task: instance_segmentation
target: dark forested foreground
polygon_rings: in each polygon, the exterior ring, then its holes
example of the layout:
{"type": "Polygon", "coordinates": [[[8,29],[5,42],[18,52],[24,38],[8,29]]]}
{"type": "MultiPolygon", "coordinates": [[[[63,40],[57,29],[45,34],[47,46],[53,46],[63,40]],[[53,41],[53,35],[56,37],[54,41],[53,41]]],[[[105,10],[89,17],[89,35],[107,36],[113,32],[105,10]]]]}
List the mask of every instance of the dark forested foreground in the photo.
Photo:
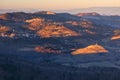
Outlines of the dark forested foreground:
{"type": "Polygon", "coordinates": [[[72,67],[62,66],[58,64],[51,63],[48,61],[43,62],[38,64],[37,63],[33,63],[29,61],[27,61],[21,60],[16,58],[18,57],[12,56],[13,57],[8,57],[4,55],[1,55],[0,60],[0,80],[120,80],[120,70],[116,68],[108,67],[110,68],[104,67],[94,67],[96,66],[85,68],[78,68],[72,67]],[[13,59],[10,59],[11,58],[13,59]]]}

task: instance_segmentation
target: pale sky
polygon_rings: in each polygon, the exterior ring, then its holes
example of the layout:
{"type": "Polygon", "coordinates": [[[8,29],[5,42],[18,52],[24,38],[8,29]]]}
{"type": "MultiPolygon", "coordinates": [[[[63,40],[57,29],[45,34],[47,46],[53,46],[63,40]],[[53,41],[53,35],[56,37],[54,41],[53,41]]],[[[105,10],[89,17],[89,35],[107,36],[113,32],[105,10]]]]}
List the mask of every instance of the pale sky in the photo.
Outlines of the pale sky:
{"type": "Polygon", "coordinates": [[[21,9],[28,8],[38,9],[49,10],[62,10],[69,9],[82,8],[97,7],[120,7],[120,0],[0,0],[0,9],[7,8],[23,8],[21,9]]]}

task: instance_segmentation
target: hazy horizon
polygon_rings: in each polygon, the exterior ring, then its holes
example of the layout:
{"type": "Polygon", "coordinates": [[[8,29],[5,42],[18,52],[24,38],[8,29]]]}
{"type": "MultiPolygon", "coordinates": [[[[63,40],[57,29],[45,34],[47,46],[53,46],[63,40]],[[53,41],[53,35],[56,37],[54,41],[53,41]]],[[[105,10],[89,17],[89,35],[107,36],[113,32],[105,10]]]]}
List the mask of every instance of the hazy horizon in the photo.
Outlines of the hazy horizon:
{"type": "Polygon", "coordinates": [[[98,13],[102,15],[119,15],[120,17],[120,7],[92,7],[88,8],[78,8],[70,9],[56,10],[47,10],[37,9],[27,8],[21,9],[23,8],[15,9],[10,8],[12,9],[9,8],[5,8],[0,10],[0,14],[8,13],[15,12],[21,12],[32,13],[42,11],[49,11],[59,13],[68,13],[72,14],[83,13],[89,13],[94,12],[98,13]]]}
{"type": "Polygon", "coordinates": [[[48,10],[63,10],[76,9],[83,8],[98,7],[120,7],[119,2],[120,4],[120,0],[109,0],[111,1],[105,0],[91,0],[93,1],[85,0],[65,0],[67,1],[61,0],[56,0],[58,1],[54,0],[50,1],[51,0],[43,0],[45,1],[41,0],[0,0],[1,1],[0,5],[0,9],[33,9],[48,10]]]}

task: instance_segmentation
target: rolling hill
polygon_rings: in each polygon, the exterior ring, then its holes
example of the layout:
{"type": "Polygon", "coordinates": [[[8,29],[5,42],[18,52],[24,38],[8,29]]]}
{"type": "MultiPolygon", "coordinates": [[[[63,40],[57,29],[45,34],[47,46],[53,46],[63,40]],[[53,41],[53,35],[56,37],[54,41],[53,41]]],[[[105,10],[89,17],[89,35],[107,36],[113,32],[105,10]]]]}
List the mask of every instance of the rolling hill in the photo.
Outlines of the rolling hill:
{"type": "Polygon", "coordinates": [[[75,15],[67,13],[56,13],[49,11],[39,11],[41,12],[29,13],[21,12],[17,12],[1,14],[0,17],[0,80],[17,80],[34,80],[32,79],[39,80],[55,80],[53,79],[62,80],[75,80],[79,79],[83,80],[87,80],[91,79],[96,80],[100,79],[101,80],[119,80],[120,70],[120,53],[119,24],[120,17],[118,16],[111,16],[97,15],[100,13],[94,14],[96,15],[89,13],[83,13],[79,15],[75,15]]]}

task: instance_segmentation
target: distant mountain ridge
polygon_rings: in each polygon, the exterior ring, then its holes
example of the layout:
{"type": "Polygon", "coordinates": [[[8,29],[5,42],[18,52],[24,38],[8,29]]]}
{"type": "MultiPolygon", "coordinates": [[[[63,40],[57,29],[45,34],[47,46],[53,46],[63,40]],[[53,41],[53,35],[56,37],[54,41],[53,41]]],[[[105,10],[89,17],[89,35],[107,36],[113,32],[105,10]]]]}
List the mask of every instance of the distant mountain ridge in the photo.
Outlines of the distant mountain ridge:
{"type": "Polygon", "coordinates": [[[94,12],[98,13],[102,15],[120,15],[120,7],[93,7],[89,8],[82,8],[78,9],[64,10],[59,10],[55,12],[67,12],[72,14],[83,13],[89,13],[94,12]]]}
{"type": "MultiPolygon", "coordinates": [[[[76,9],[62,10],[49,10],[51,11],[59,13],[69,13],[73,14],[82,13],[87,13],[96,12],[102,15],[120,15],[120,7],[92,7],[90,8],[82,8],[76,9]]],[[[31,13],[37,12],[42,10],[38,9],[0,9],[0,14],[11,12],[26,12],[30,13],[33,12],[31,13]]]]}
{"type": "Polygon", "coordinates": [[[92,13],[78,13],[75,15],[80,16],[100,16],[100,14],[95,12],[90,12],[92,13]]]}

